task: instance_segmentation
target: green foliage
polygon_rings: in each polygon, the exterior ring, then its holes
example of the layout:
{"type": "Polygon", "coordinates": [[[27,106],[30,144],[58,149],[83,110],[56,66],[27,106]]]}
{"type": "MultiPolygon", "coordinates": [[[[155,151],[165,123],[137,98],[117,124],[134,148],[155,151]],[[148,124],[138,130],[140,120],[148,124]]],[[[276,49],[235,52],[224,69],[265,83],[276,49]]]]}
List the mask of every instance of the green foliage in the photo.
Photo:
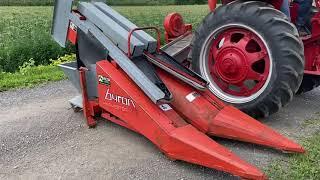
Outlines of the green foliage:
{"type": "Polygon", "coordinates": [[[23,65],[19,67],[19,71],[14,73],[12,73],[4,72],[0,73],[0,92],[15,88],[28,87],[33,87],[36,85],[47,82],[52,81],[56,81],[64,79],[65,77],[63,73],[58,66],[60,64],[73,61],[75,60],[75,54],[70,54],[72,55],[66,55],[61,57],[56,60],[50,60],[51,64],[47,66],[42,65],[38,66],[35,66],[35,60],[31,59],[23,64],[23,65]]]}
{"type": "MultiPolygon", "coordinates": [[[[50,59],[55,59],[63,55],[72,53],[75,50],[70,46],[65,49],[59,47],[57,43],[53,41],[50,34],[53,10],[53,7],[0,7],[0,71],[11,72],[15,71],[27,61],[28,61],[32,58],[35,62],[35,65],[45,65],[50,64],[50,59]]],[[[139,26],[159,26],[163,32],[163,20],[166,15],[171,12],[178,12],[185,16],[185,22],[192,23],[195,27],[200,23],[204,16],[208,13],[208,9],[206,5],[195,5],[191,6],[136,6],[132,7],[126,6],[114,7],[121,13],[139,26]]]]}
{"type": "Polygon", "coordinates": [[[55,59],[64,54],[72,52],[71,48],[64,49],[59,47],[52,39],[50,35],[53,7],[0,7],[0,71],[15,72],[19,66],[22,66],[24,62],[32,58],[34,59],[35,65],[46,64],[50,64],[49,59],[55,59]]]}
{"type": "MultiPolygon", "coordinates": [[[[110,5],[172,5],[177,4],[181,5],[186,4],[203,4],[207,3],[207,0],[106,0],[106,2],[110,5]]],[[[47,6],[52,5],[54,4],[54,0],[1,0],[0,2],[0,6],[47,6]]]]}
{"type": "Polygon", "coordinates": [[[205,4],[209,1],[207,0],[175,0],[175,4],[179,5],[188,4],[205,4]]]}
{"type": "Polygon", "coordinates": [[[29,61],[25,62],[24,62],[22,66],[19,66],[19,72],[22,74],[27,74],[27,73],[31,68],[35,66],[35,62],[33,58],[32,57],[29,61]]]}
{"type": "Polygon", "coordinates": [[[311,128],[313,131],[313,136],[305,138],[302,142],[303,146],[307,152],[304,154],[294,154],[289,157],[289,159],[282,159],[275,162],[271,164],[267,171],[270,179],[279,180],[300,180],[304,179],[311,180],[320,180],[320,134],[319,127],[320,113],[316,113],[316,117],[311,119],[305,120],[301,127],[306,128],[311,128]]]}
{"type": "Polygon", "coordinates": [[[0,3],[1,6],[19,6],[17,5],[24,6],[42,6],[53,5],[53,2],[56,0],[1,0],[0,3]]]}
{"type": "MultiPolygon", "coordinates": [[[[0,7],[0,91],[7,90],[13,88],[26,87],[33,86],[40,83],[59,80],[64,78],[63,74],[56,65],[74,60],[75,54],[60,57],[67,53],[73,52],[72,48],[62,49],[52,40],[50,33],[53,7],[0,7]],[[8,73],[18,70],[20,70],[14,73],[8,73]],[[47,64],[52,64],[48,66],[42,66],[47,64]],[[58,59],[54,61],[51,59],[58,59]]],[[[139,6],[129,7],[123,6],[114,8],[139,26],[158,26],[163,32],[163,20],[166,15],[171,12],[179,12],[185,17],[185,21],[192,24],[196,28],[203,18],[208,13],[208,9],[206,5],[196,5],[192,6],[139,6]]]]}
{"type": "Polygon", "coordinates": [[[71,55],[67,55],[60,57],[56,60],[54,60],[50,59],[51,65],[53,66],[57,66],[64,63],[71,62],[76,60],[76,54],[69,54],[71,55]]]}
{"type": "Polygon", "coordinates": [[[178,12],[184,17],[185,23],[191,23],[195,29],[200,24],[203,19],[208,13],[208,9],[207,5],[190,5],[178,6],[175,5],[171,6],[135,6],[131,7],[127,6],[122,6],[114,7],[118,12],[127,17],[130,21],[134,22],[138,26],[142,27],[149,26],[154,26],[159,27],[162,32],[164,32],[163,21],[166,15],[173,12],[178,12]]]}
{"type": "Polygon", "coordinates": [[[60,71],[59,67],[53,66],[45,66],[41,65],[41,66],[32,67],[28,68],[28,70],[23,72],[23,73],[19,72],[13,73],[0,73],[0,92],[5,91],[11,89],[25,87],[33,87],[36,85],[47,82],[52,81],[57,81],[65,78],[63,73],[64,72],[60,71]]]}
{"type": "Polygon", "coordinates": [[[106,3],[110,5],[115,5],[119,6],[128,5],[144,5],[142,6],[149,5],[173,5],[175,4],[175,0],[120,0],[122,1],[116,0],[106,0],[106,3]]]}
{"type": "Polygon", "coordinates": [[[313,137],[309,138],[303,143],[308,152],[305,154],[296,155],[292,155],[288,161],[284,161],[284,160],[273,163],[269,168],[268,172],[270,179],[279,180],[300,180],[305,179],[312,180],[316,180],[320,179],[320,133],[316,133],[313,137]]]}

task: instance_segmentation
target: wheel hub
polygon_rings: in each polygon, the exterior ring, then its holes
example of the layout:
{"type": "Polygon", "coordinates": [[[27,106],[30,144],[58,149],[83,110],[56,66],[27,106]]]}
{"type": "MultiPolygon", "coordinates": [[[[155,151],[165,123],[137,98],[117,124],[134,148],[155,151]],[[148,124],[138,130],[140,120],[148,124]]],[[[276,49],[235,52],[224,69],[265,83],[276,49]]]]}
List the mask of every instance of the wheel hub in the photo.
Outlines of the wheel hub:
{"type": "Polygon", "coordinates": [[[260,36],[258,36],[255,32],[248,29],[235,27],[235,28],[226,29],[215,34],[211,40],[211,44],[206,47],[209,49],[208,56],[207,65],[210,77],[209,77],[211,89],[213,88],[217,93],[218,97],[245,98],[249,98],[258,96],[266,86],[266,83],[270,73],[271,63],[267,48],[260,36]]]}
{"type": "Polygon", "coordinates": [[[216,69],[212,72],[216,72],[216,74],[214,75],[221,77],[222,80],[230,84],[236,84],[241,82],[245,80],[247,75],[248,69],[248,63],[246,62],[246,58],[244,54],[239,49],[230,47],[232,48],[225,49],[220,52],[217,57],[215,65],[212,67],[216,69]]]}

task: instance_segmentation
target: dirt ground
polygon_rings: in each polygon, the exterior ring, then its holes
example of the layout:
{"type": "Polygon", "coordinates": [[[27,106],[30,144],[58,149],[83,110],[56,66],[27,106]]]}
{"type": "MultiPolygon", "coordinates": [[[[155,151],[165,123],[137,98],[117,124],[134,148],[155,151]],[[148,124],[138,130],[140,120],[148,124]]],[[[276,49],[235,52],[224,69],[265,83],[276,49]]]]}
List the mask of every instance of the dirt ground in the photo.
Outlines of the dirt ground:
{"type": "MultiPolygon", "coordinates": [[[[109,122],[101,121],[96,129],[88,129],[85,125],[84,119],[81,113],[74,113],[66,101],[78,94],[68,81],[62,81],[30,89],[23,89],[0,93],[0,179],[122,179],[164,179],[238,179],[227,174],[206,168],[182,162],[173,162],[160,153],[155,146],[142,136],[109,122]]],[[[280,112],[262,121],[291,138],[298,140],[312,133],[313,129],[306,128],[304,121],[316,116],[320,111],[320,88],[309,93],[295,97],[293,102],[280,112]]],[[[274,159],[279,157],[286,158],[286,155],[276,151],[254,145],[217,139],[217,141],[227,147],[247,161],[263,169],[274,159]]]]}

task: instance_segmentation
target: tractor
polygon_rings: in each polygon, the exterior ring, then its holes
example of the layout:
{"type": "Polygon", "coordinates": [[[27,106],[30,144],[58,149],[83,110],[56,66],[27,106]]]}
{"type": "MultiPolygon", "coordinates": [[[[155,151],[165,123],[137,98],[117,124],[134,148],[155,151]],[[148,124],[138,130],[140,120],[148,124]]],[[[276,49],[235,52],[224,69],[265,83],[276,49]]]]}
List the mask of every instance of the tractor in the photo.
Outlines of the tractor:
{"type": "MultiPolygon", "coordinates": [[[[187,49],[188,53],[181,59],[186,59],[184,63],[208,81],[210,90],[213,94],[226,103],[231,104],[250,115],[254,117],[266,117],[277,112],[281,108],[286,105],[293,99],[294,95],[304,93],[312,90],[320,85],[320,43],[319,39],[320,33],[320,14],[318,11],[319,1],[314,2],[317,5],[310,10],[309,21],[308,26],[312,33],[311,37],[302,40],[294,24],[297,18],[299,4],[293,1],[290,6],[292,19],[290,23],[287,16],[279,10],[283,0],[255,1],[233,0],[222,0],[222,5],[217,8],[217,0],[209,0],[208,3],[211,11],[204,19],[193,35],[190,39],[190,45],[187,49]]],[[[184,25],[181,15],[174,13],[166,17],[165,25],[167,41],[170,42],[184,34],[189,32],[188,30],[190,25],[184,25]]]]}

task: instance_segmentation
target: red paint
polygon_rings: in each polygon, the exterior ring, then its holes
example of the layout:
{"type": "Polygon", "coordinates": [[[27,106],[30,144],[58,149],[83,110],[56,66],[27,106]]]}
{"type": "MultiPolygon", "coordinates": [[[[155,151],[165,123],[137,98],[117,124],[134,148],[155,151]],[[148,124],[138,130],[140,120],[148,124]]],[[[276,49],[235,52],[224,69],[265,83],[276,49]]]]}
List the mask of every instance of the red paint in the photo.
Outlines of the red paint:
{"type": "Polygon", "coordinates": [[[99,98],[94,101],[89,101],[86,93],[85,78],[85,69],[80,69],[81,85],[83,90],[84,108],[84,114],[90,127],[96,124],[93,118],[96,112],[92,106],[98,105],[92,102],[97,102],[100,110],[104,118],[134,131],[143,135],[151,141],[163,152],[172,159],[182,160],[193,163],[220,170],[248,179],[266,179],[265,175],[254,167],[248,164],[208,137],[205,134],[255,143],[287,151],[304,152],[303,148],[253,119],[233,107],[224,105],[221,101],[215,99],[205,93],[198,92],[190,103],[185,97],[196,90],[189,86],[175,79],[163,71],[159,70],[159,75],[173,94],[175,100],[169,105],[165,104],[155,105],[125,73],[121,69],[116,67],[110,61],[101,61],[97,63],[97,75],[104,76],[110,80],[110,85],[102,84],[98,84],[98,90],[99,98]],[[160,105],[170,108],[161,109],[160,105]]]}
{"type": "Polygon", "coordinates": [[[192,31],[192,25],[190,24],[185,24],[183,19],[181,15],[178,13],[174,13],[176,12],[172,13],[171,13],[165,17],[164,23],[165,33],[166,43],[171,42],[172,40],[185,34],[192,31]]]}
{"type": "MultiPolygon", "coordinates": [[[[71,21],[70,21],[67,35],[67,38],[74,46],[77,42],[77,28],[75,24],[71,21]]],[[[75,10],[74,10],[71,12],[79,18],[79,19],[83,21],[86,20],[86,17],[82,15],[79,11],[75,10]]]]}
{"type": "Polygon", "coordinates": [[[76,44],[77,40],[77,28],[70,20],[70,24],[68,30],[67,39],[74,45],[76,44]]]}
{"type": "Polygon", "coordinates": [[[320,0],[315,0],[316,7],[319,8],[320,8],[320,0]]]}
{"type": "Polygon", "coordinates": [[[214,81],[220,89],[229,94],[236,96],[241,96],[248,97],[259,91],[265,84],[269,74],[270,66],[270,59],[266,47],[260,38],[249,30],[237,28],[232,28],[221,32],[213,43],[210,50],[208,64],[212,77],[214,81]],[[246,86],[246,81],[254,81],[254,86],[250,88],[246,86]],[[258,62],[263,65],[256,67],[258,62]],[[237,89],[233,88],[237,86],[237,89]]]}
{"type": "Polygon", "coordinates": [[[186,32],[185,25],[185,24],[182,17],[179,13],[171,13],[165,17],[164,23],[164,27],[169,36],[177,37],[185,33],[186,32]]]}
{"type": "Polygon", "coordinates": [[[94,101],[90,101],[87,94],[86,76],[85,74],[88,70],[85,68],[80,68],[79,72],[80,74],[80,83],[82,92],[83,106],[83,112],[85,117],[87,121],[87,125],[90,127],[94,127],[96,126],[96,122],[94,119],[95,114],[97,114],[97,104],[95,100],[94,101]]]}
{"type": "Polygon", "coordinates": [[[224,171],[246,179],[266,179],[266,176],[256,168],[250,165],[205,135],[205,133],[212,135],[265,145],[288,151],[303,152],[302,147],[290,141],[236,109],[225,105],[214,97],[205,93],[194,94],[195,98],[190,101],[186,100],[185,96],[196,90],[165,73],[159,70],[159,75],[173,94],[174,100],[171,105],[165,104],[155,105],[141,90],[121,69],[116,67],[115,64],[105,60],[97,63],[97,76],[102,76],[109,79],[110,84],[98,84],[98,99],[94,100],[89,100],[87,95],[85,75],[86,69],[80,68],[80,76],[83,99],[83,111],[89,126],[93,127],[97,124],[93,117],[99,113],[104,118],[134,131],[143,135],[151,141],[165,154],[170,158],[181,160],[224,171]]]}
{"type": "Polygon", "coordinates": [[[312,18],[311,22],[312,30],[312,34],[311,38],[307,39],[302,42],[304,42],[305,62],[305,73],[307,74],[316,75],[320,75],[320,41],[319,43],[320,35],[320,13],[318,13],[312,18]]]}
{"type": "Polygon", "coordinates": [[[294,23],[296,22],[298,15],[298,9],[299,7],[298,3],[293,2],[292,4],[291,2],[290,10],[291,22],[294,23]]]}
{"type": "Polygon", "coordinates": [[[217,4],[217,0],[208,0],[209,9],[212,11],[214,11],[216,8],[217,4]]]}
{"type": "MultiPolygon", "coordinates": [[[[320,73],[320,45],[319,41],[320,37],[320,13],[317,13],[312,19],[312,37],[306,40],[304,40],[305,58],[305,72],[306,74],[315,75],[319,75],[320,73]]],[[[292,2],[290,7],[291,19],[292,23],[295,23],[297,19],[298,13],[299,4],[294,2],[292,2]]],[[[283,0],[269,0],[268,2],[273,5],[276,9],[280,9],[280,8],[282,4],[283,0]]],[[[212,11],[216,8],[217,0],[208,0],[208,4],[210,8],[212,11]]],[[[315,3],[316,7],[320,8],[320,0],[316,0],[315,3]]],[[[226,4],[233,1],[234,0],[223,0],[223,4],[226,4]]]]}
{"type": "MultiPolygon", "coordinates": [[[[97,101],[102,112],[102,117],[113,122],[130,129],[143,135],[151,141],[165,154],[170,158],[189,162],[227,172],[246,179],[266,179],[266,176],[255,167],[242,160],[227,149],[220,145],[188,123],[173,109],[169,108],[165,108],[161,109],[159,105],[155,105],[140,89],[121,69],[114,67],[114,65],[108,61],[101,61],[97,63],[97,75],[102,75],[110,80],[110,85],[98,84],[98,91],[99,97],[97,101]],[[105,96],[111,96],[111,93],[113,98],[105,96]],[[129,101],[132,103],[127,103],[129,101]]],[[[90,105],[87,100],[84,75],[85,71],[81,70],[82,74],[81,79],[83,89],[84,105],[90,105]]],[[[90,109],[84,106],[84,111],[86,118],[92,118],[90,109]]],[[[171,85],[185,86],[176,81],[171,85]]],[[[162,104],[165,107],[170,107],[170,105],[162,104]]]]}
{"type": "MultiPolygon", "coordinates": [[[[86,68],[80,68],[80,78],[83,101],[83,111],[89,127],[93,127],[97,124],[93,117],[100,114],[103,118],[141,134],[151,141],[165,154],[170,158],[189,162],[230,173],[245,179],[266,179],[266,176],[255,167],[242,160],[227,149],[217,143],[205,134],[254,143],[286,151],[297,152],[305,152],[301,146],[289,140],[273,130],[232,107],[223,103],[216,97],[208,91],[200,92],[180,81],[175,79],[163,71],[158,70],[159,75],[173,94],[173,103],[155,105],[115,62],[104,60],[97,63],[97,76],[102,75],[110,80],[110,85],[98,84],[98,99],[88,100],[85,74],[86,68]],[[185,98],[191,94],[191,98],[185,98]]],[[[221,48],[217,49],[217,44],[212,45],[210,56],[219,63],[226,64],[227,68],[210,63],[213,75],[220,75],[227,83],[239,84],[249,77],[256,77],[250,72],[251,64],[258,58],[263,57],[267,66],[262,73],[261,82],[265,81],[269,67],[268,56],[261,40],[249,32],[241,29],[233,29],[222,34],[218,39],[226,38],[225,42],[221,48]],[[248,53],[246,47],[251,39],[260,47],[260,54],[248,53]],[[238,45],[233,44],[229,38],[234,33],[243,33],[245,38],[241,39],[238,45]],[[235,58],[229,54],[234,54],[235,58]]],[[[183,34],[174,34],[180,36],[191,30],[192,26],[184,26],[168,23],[167,40],[172,40],[175,27],[180,27],[177,32],[185,30],[183,34]]],[[[133,29],[128,36],[128,56],[131,57],[130,40],[134,31],[153,28],[158,31],[158,51],[160,47],[160,34],[158,29],[153,27],[133,29]]],[[[304,44],[312,44],[312,49],[320,32],[316,30],[313,39],[308,40],[304,44]]],[[[314,60],[314,54],[310,68],[317,66],[319,59],[314,60]]],[[[313,19],[314,26],[319,23],[318,19],[313,19]]],[[[258,90],[261,85],[257,85],[258,90]]]]}
{"type": "Polygon", "coordinates": [[[210,92],[202,93],[185,84],[180,83],[161,70],[157,72],[174,97],[171,104],[177,112],[187,119],[185,120],[205,134],[214,136],[242,141],[266,146],[285,151],[303,153],[304,149],[299,145],[281,135],[270,128],[231,106],[222,104],[220,101],[205,95],[207,93],[211,94],[210,92]],[[185,97],[193,93],[198,93],[198,95],[192,102],[185,97]]]}

